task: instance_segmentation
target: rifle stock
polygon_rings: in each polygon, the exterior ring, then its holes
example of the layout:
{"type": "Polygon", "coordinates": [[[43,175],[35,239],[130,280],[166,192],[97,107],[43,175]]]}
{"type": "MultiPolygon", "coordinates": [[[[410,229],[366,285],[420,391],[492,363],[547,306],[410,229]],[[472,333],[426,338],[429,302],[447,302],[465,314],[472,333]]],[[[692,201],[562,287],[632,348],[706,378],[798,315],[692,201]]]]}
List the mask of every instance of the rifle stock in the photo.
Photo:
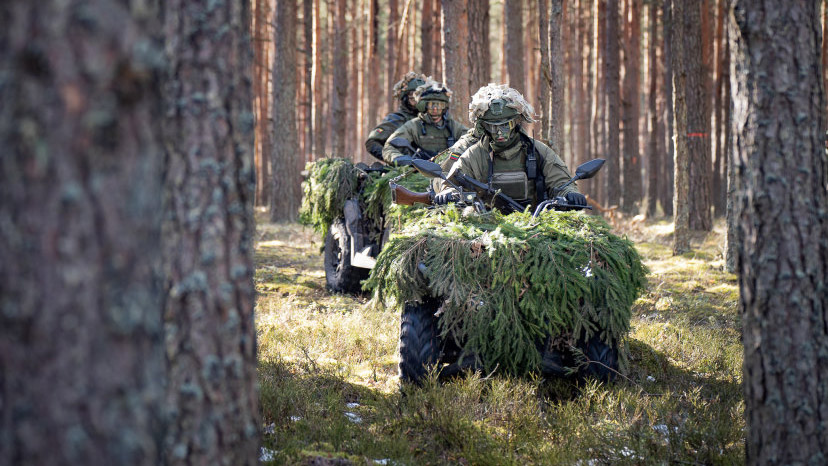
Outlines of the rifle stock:
{"type": "Polygon", "coordinates": [[[416,203],[421,203],[427,205],[431,205],[433,201],[429,192],[423,192],[421,193],[413,192],[402,186],[397,184],[390,184],[393,202],[402,205],[412,205],[416,203]]]}

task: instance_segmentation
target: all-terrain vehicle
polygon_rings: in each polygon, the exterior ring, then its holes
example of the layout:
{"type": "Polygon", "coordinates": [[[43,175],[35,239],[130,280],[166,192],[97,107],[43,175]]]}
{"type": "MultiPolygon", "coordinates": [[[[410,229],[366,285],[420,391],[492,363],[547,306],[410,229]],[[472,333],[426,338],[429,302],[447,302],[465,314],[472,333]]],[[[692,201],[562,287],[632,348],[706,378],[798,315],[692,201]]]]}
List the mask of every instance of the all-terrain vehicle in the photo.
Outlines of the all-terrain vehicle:
{"type": "MultiPolygon", "coordinates": [[[[377,162],[369,166],[363,163],[352,164],[348,159],[326,159],[309,166],[307,174],[305,194],[301,214],[303,222],[324,229],[320,233],[324,234],[323,259],[327,288],[333,292],[356,293],[361,292],[361,282],[366,279],[376,263],[376,258],[389,234],[387,226],[387,209],[391,202],[388,186],[388,179],[410,169],[400,168],[410,164],[413,159],[429,157],[433,155],[411,147],[409,142],[401,139],[399,148],[408,155],[397,160],[396,167],[377,162]],[[307,184],[316,181],[317,185],[307,184]]],[[[408,186],[423,188],[429,183],[424,177],[415,171],[408,176],[406,182],[408,186]]]]}
{"type": "MultiPolygon", "coordinates": [[[[439,219],[402,232],[383,251],[371,280],[380,300],[389,295],[402,302],[399,368],[402,382],[421,383],[433,366],[442,378],[466,370],[503,368],[511,372],[534,371],[546,376],[591,375],[607,381],[614,379],[619,367],[619,343],[629,330],[630,306],[644,286],[646,271],[630,242],[610,234],[606,223],[591,216],[563,212],[590,207],[570,205],[561,197],[541,202],[532,214],[512,199],[463,174],[455,173],[459,195],[454,199],[456,208],[437,209],[439,219]],[[481,196],[491,198],[501,211],[518,213],[505,215],[488,209],[481,196]]],[[[394,201],[401,204],[428,203],[433,193],[413,192],[401,186],[391,185],[394,201]]],[[[594,176],[604,163],[600,158],[579,166],[569,183],[594,176]]],[[[446,179],[438,164],[414,159],[413,164],[424,176],[446,179]]]]}

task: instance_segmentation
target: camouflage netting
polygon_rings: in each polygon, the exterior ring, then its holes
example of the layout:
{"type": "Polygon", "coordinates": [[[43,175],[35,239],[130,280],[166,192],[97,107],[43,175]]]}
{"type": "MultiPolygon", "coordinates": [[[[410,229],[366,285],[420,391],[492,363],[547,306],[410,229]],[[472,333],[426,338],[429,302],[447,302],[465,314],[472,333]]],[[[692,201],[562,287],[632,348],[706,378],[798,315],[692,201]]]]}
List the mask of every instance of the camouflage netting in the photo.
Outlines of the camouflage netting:
{"type": "Polygon", "coordinates": [[[570,342],[598,333],[604,341],[622,343],[628,333],[632,305],[646,285],[646,270],[631,242],[609,233],[609,227],[601,218],[578,213],[545,212],[535,220],[527,212],[504,216],[498,213],[464,215],[452,208],[435,211],[409,223],[384,248],[364,288],[374,290],[374,305],[382,305],[392,298],[400,308],[405,301],[418,301],[429,295],[446,299],[441,309],[440,327],[444,335],[450,332],[460,341],[466,341],[465,350],[478,354],[489,370],[498,367],[512,373],[538,370],[541,356],[537,343],[549,337],[570,342]],[[420,263],[426,266],[425,278],[417,269],[420,263]]]}
{"type": "Polygon", "coordinates": [[[392,213],[399,218],[406,217],[414,210],[410,207],[391,205],[391,194],[388,181],[404,173],[407,175],[397,183],[415,192],[426,191],[429,181],[410,167],[395,168],[389,167],[389,171],[383,174],[376,172],[364,173],[355,166],[351,160],[340,158],[326,158],[307,164],[308,178],[302,183],[303,197],[299,213],[300,223],[310,226],[321,235],[325,235],[335,219],[343,217],[344,201],[358,196],[365,216],[372,222],[380,222],[384,214],[392,213]]]}
{"type": "Polygon", "coordinates": [[[490,102],[497,99],[501,99],[507,102],[506,106],[514,109],[520,114],[525,123],[533,123],[534,109],[519,92],[503,84],[499,84],[489,83],[488,85],[480,88],[472,97],[469,106],[469,120],[473,125],[489,108],[490,102]]]}

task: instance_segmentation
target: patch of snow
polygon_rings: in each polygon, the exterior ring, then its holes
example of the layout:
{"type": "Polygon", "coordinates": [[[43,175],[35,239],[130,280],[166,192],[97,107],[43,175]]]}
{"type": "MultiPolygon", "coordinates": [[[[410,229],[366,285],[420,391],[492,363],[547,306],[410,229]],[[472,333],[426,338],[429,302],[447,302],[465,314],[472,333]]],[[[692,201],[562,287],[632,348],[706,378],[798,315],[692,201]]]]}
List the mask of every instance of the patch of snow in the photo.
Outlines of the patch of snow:
{"type": "Polygon", "coordinates": [[[591,459],[584,461],[585,460],[580,460],[575,463],[576,466],[598,466],[601,464],[599,460],[595,459],[591,459]]]}
{"type": "Polygon", "coordinates": [[[655,382],[657,380],[652,376],[647,376],[647,381],[651,382],[655,382]]]}
{"type": "Polygon", "coordinates": [[[260,447],[260,453],[259,462],[270,462],[276,460],[276,455],[279,451],[272,450],[264,447],[260,447]]]}
{"type": "Polygon", "coordinates": [[[349,402],[351,403],[346,403],[346,407],[350,409],[352,409],[356,408],[360,406],[359,403],[353,402],[349,402]]]}
{"type": "Polygon", "coordinates": [[[383,465],[387,465],[390,463],[390,459],[377,459],[373,460],[374,465],[375,464],[383,465]]]}
{"type": "Polygon", "coordinates": [[[358,415],[354,413],[348,412],[344,412],[345,415],[351,422],[356,423],[360,423],[362,422],[362,418],[358,415]]]}
{"type": "Polygon", "coordinates": [[[660,425],[656,425],[652,426],[653,430],[654,430],[664,436],[668,436],[669,434],[669,430],[667,425],[663,424],[658,424],[660,425]]]}
{"type": "Polygon", "coordinates": [[[290,416],[290,420],[294,422],[296,422],[301,420],[303,419],[299,416],[290,416]]]}
{"type": "Polygon", "coordinates": [[[264,427],[263,432],[265,434],[271,435],[275,433],[275,423],[271,423],[270,425],[264,427]]]}

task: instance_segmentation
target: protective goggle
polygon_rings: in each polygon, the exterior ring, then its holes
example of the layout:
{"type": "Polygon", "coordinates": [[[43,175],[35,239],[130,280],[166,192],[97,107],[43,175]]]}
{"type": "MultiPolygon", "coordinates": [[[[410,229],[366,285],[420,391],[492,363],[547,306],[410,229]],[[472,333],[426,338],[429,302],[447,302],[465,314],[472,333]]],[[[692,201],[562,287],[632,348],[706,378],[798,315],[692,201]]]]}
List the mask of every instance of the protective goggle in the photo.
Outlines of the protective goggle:
{"type": "Polygon", "coordinates": [[[510,119],[512,120],[497,122],[493,122],[481,121],[482,125],[485,130],[491,134],[496,134],[500,132],[509,132],[516,127],[516,119],[510,119]]]}
{"type": "Polygon", "coordinates": [[[447,108],[447,103],[442,101],[427,101],[425,105],[427,110],[442,110],[447,108]]]}

